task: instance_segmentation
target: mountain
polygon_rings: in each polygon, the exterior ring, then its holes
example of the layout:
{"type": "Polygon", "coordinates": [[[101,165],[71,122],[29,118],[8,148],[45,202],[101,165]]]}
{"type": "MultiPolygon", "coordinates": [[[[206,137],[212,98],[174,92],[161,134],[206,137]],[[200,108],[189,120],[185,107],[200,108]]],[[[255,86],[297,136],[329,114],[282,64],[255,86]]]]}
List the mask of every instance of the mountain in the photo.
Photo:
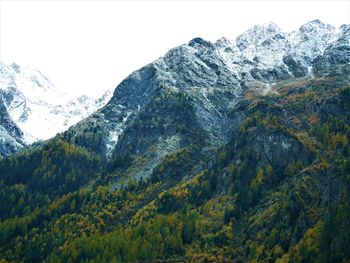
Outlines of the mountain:
{"type": "Polygon", "coordinates": [[[7,112],[12,119],[21,130],[21,135],[16,135],[15,141],[21,141],[21,144],[13,145],[12,150],[21,148],[23,145],[32,143],[39,140],[46,140],[67,129],[103,106],[109,99],[111,95],[108,90],[101,98],[97,99],[90,98],[85,95],[72,99],[65,93],[57,89],[51,81],[39,71],[29,68],[22,68],[16,64],[6,65],[0,62],[0,90],[1,98],[5,107],[1,109],[7,112]]]}
{"type": "Polygon", "coordinates": [[[1,114],[0,123],[0,156],[6,156],[17,151],[23,147],[24,146],[23,137],[23,133],[9,115],[7,111],[6,107],[1,97],[0,98],[0,110],[1,114]]]}
{"type": "MultiPolygon", "coordinates": [[[[296,79],[302,77],[312,76],[322,71],[323,66],[315,60],[326,58],[322,55],[325,50],[336,50],[335,44],[342,39],[349,39],[348,32],[345,25],[339,32],[331,26],[316,20],[303,25],[297,32],[285,33],[276,25],[272,23],[252,27],[233,41],[223,38],[219,40],[214,44],[199,38],[195,38],[188,43],[172,49],[163,57],[133,73],[118,86],[110,102],[102,109],[73,129],[77,133],[87,127],[100,126],[104,134],[98,151],[107,154],[120,154],[124,147],[117,147],[123,144],[128,134],[123,132],[128,125],[135,121],[143,110],[157,94],[157,89],[161,86],[177,92],[186,92],[193,100],[196,113],[196,118],[202,130],[208,133],[210,144],[215,147],[226,141],[232,125],[239,124],[239,116],[234,120],[229,119],[228,112],[232,111],[243,95],[248,90],[254,90],[263,94],[269,92],[276,82],[296,79]],[[317,70],[313,72],[314,63],[317,70]]],[[[135,144],[135,140],[143,140],[142,136],[129,140],[135,144]]],[[[346,63],[348,57],[342,57],[342,63],[346,63]]],[[[345,51],[350,44],[345,43],[345,51]]]]}
{"type": "Polygon", "coordinates": [[[349,260],[350,172],[350,76],[350,44],[349,25],[344,25],[337,29],[316,19],[303,25],[297,31],[286,33],[273,23],[252,27],[234,40],[222,38],[214,43],[198,38],[171,50],[162,57],[131,74],[117,86],[110,101],[98,111],[51,139],[0,161],[0,256],[8,261],[51,262],[135,262],[151,261],[230,262],[345,262],[349,260]]]}

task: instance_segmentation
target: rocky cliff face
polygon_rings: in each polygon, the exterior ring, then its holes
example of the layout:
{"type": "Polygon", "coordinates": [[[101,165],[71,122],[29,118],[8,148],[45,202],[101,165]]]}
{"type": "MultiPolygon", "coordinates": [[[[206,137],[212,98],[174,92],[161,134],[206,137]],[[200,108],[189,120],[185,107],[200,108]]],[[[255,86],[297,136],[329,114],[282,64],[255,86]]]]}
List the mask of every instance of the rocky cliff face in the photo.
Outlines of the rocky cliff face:
{"type": "Polygon", "coordinates": [[[316,73],[322,74],[323,73],[327,73],[334,70],[334,68],[339,69],[336,65],[348,65],[350,57],[350,25],[344,25],[340,27],[339,32],[337,36],[325,49],[322,55],[317,57],[313,62],[314,68],[316,73]]]}
{"type": "Polygon", "coordinates": [[[1,112],[0,119],[0,157],[4,156],[8,156],[8,155],[17,151],[22,148],[25,144],[23,138],[23,133],[12,119],[8,113],[5,105],[0,95],[0,114],[1,112]]]}

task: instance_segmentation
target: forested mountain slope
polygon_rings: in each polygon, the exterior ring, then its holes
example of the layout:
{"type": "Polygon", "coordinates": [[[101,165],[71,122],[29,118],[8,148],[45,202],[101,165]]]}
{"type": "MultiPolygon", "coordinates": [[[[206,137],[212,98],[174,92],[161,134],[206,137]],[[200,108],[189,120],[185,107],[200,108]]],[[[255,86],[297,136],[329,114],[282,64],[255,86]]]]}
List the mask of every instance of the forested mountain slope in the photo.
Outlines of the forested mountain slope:
{"type": "Polygon", "coordinates": [[[350,172],[350,64],[349,25],[342,26],[336,33],[334,28],[313,20],[291,34],[282,33],[276,25],[256,26],[239,37],[234,43],[223,39],[214,44],[198,38],[170,51],[162,58],[133,73],[117,87],[110,102],[87,119],[52,139],[23,152],[0,161],[0,220],[0,255],[5,261],[43,262],[126,262],[173,259],[197,262],[343,262],[349,261],[350,172]],[[284,51],[273,64],[265,59],[272,56],[267,53],[284,51]],[[256,54],[257,59],[249,60],[251,54],[256,54]]]}

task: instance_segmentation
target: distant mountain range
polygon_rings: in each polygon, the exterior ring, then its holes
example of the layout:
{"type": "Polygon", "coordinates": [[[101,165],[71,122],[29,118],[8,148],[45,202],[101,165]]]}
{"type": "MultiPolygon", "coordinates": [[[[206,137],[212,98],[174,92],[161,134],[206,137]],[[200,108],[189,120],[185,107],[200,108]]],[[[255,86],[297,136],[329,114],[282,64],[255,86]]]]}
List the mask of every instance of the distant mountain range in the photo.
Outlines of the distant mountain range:
{"type": "Polygon", "coordinates": [[[106,104],[112,94],[108,90],[100,99],[94,99],[84,95],[70,100],[68,94],[56,88],[52,82],[45,76],[40,71],[29,68],[21,68],[18,64],[6,65],[0,62],[0,100],[2,105],[1,114],[6,117],[7,122],[1,122],[3,137],[6,142],[1,144],[1,155],[6,155],[24,146],[39,140],[46,140],[53,137],[58,133],[66,130],[71,126],[89,115],[106,104]],[[14,133],[12,127],[16,127],[16,133],[14,133]],[[10,128],[8,123],[12,123],[10,128]]]}

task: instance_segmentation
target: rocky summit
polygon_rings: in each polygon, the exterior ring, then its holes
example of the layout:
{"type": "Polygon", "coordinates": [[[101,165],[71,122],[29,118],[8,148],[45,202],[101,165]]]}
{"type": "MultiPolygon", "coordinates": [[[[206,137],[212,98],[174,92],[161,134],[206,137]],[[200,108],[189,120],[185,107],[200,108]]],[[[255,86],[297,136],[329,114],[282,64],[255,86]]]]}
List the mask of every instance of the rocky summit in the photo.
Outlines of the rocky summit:
{"type": "MultiPolygon", "coordinates": [[[[86,118],[49,140],[39,143],[0,161],[0,259],[11,262],[241,262],[346,262],[350,260],[350,226],[349,222],[350,212],[350,26],[344,25],[337,29],[318,20],[303,24],[297,31],[284,32],[274,23],[253,26],[235,39],[223,38],[213,43],[199,37],[172,49],[162,57],[131,74],[117,86],[109,102],[86,118]]],[[[7,113],[0,121],[9,136],[22,138],[23,134],[7,113]]],[[[0,112],[8,107],[4,100],[0,106],[0,112]]],[[[16,143],[22,145],[20,138],[16,143]]]]}

